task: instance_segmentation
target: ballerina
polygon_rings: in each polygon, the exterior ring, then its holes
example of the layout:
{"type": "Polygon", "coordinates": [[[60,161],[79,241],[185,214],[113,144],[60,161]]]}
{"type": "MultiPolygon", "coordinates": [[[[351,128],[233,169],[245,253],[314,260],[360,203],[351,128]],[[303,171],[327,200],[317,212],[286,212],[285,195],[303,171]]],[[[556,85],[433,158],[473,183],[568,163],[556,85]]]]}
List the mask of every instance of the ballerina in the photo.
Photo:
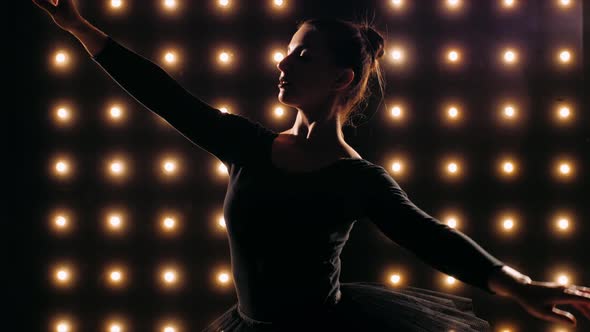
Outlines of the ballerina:
{"type": "Polygon", "coordinates": [[[298,109],[296,120],[289,130],[277,133],[243,116],[221,112],[186,91],[160,67],[117,42],[81,16],[72,0],[32,0],[35,4],[47,12],[59,27],[75,36],[98,65],[121,87],[145,107],[163,118],[194,144],[214,155],[229,168],[230,180],[224,206],[237,302],[202,331],[450,331],[489,331],[489,323],[474,313],[471,299],[417,287],[388,288],[379,283],[361,282],[340,283],[340,255],[354,223],[365,218],[373,222],[391,239],[437,269],[486,292],[516,301],[526,312],[540,319],[576,326],[576,319],[572,313],[559,309],[555,305],[572,305],[590,320],[590,288],[581,286],[536,281],[500,261],[464,234],[440,222],[417,207],[384,168],[368,161],[343,140],[342,125],[358,125],[363,118],[359,111],[367,99],[369,81],[376,78],[382,90],[379,60],[384,53],[384,41],[380,33],[370,26],[336,19],[311,19],[300,24],[289,45],[289,54],[276,65],[281,73],[278,86],[280,102],[298,109]]]}

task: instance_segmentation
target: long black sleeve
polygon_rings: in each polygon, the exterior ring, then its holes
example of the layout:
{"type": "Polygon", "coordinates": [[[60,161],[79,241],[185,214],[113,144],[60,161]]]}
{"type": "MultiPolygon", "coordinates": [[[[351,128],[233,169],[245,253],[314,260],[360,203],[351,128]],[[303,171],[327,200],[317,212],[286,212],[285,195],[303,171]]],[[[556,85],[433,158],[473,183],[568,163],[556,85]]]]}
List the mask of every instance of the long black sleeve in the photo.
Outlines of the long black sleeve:
{"type": "Polygon", "coordinates": [[[487,283],[489,275],[496,269],[500,268],[505,264],[487,252],[469,237],[434,218],[416,206],[385,169],[379,166],[371,175],[371,179],[367,183],[367,192],[365,204],[365,215],[389,238],[401,246],[407,249],[434,268],[493,295],[497,294],[490,289],[487,283]]]}
{"type": "Polygon", "coordinates": [[[111,78],[136,100],[148,109],[166,120],[185,137],[195,144],[212,154],[225,163],[245,164],[257,160],[266,147],[261,143],[269,141],[264,139],[265,135],[271,135],[272,131],[246,117],[229,113],[223,113],[192,95],[159,66],[119,44],[109,36],[105,47],[91,59],[97,63],[109,74],[111,78]]]}

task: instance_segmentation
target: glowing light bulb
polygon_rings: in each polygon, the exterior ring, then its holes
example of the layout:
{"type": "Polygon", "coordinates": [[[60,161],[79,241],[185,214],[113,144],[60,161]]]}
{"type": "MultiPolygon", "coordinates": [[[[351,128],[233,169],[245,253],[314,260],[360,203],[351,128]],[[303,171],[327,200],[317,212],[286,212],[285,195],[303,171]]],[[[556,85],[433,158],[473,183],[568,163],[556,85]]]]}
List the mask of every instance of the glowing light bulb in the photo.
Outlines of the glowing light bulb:
{"type": "Polygon", "coordinates": [[[512,173],[514,170],[514,165],[510,162],[505,162],[503,166],[503,168],[504,172],[508,173],[512,173]]]}
{"type": "Polygon", "coordinates": [[[559,117],[564,119],[569,117],[571,113],[569,107],[565,106],[561,106],[563,107],[560,107],[558,112],[559,116],[559,117]]]}
{"type": "Polygon", "coordinates": [[[506,106],[504,109],[504,115],[509,118],[514,117],[516,112],[514,107],[512,106],[506,106]]]}
{"type": "Polygon", "coordinates": [[[280,107],[276,107],[274,110],[274,114],[277,116],[282,116],[286,113],[285,112],[284,108],[280,107]]]}
{"type": "Polygon", "coordinates": [[[118,228],[120,227],[122,222],[121,221],[121,217],[119,216],[113,216],[109,218],[109,222],[112,227],[114,228],[118,228]]]}
{"type": "Polygon", "coordinates": [[[504,0],[503,3],[504,6],[507,7],[513,7],[515,5],[515,1],[513,0],[504,0]]]}
{"type": "Polygon", "coordinates": [[[565,50],[561,52],[560,51],[559,57],[561,61],[562,62],[566,63],[570,61],[571,59],[571,53],[569,51],[565,50]]]}
{"type": "Polygon", "coordinates": [[[447,0],[447,6],[452,9],[458,8],[461,5],[460,0],[447,0]]]}
{"type": "Polygon", "coordinates": [[[557,278],[557,282],[561,285],[567,285],[569,283],[569,279],[567,275],[559,275],[557,278]]]}
{"type": "Polygon", "coordinates": [[[117,282],[121,280],[122,276],[121,272],[119,271],[113,271],[112,273],[111,271],[110,277],[112,281],[117,282]]]}
{"type": "Polygon", "coordinates": [[[162,166],[165,173],[170,174],[174,173],[174,172],[176,169],[176,165],[175,161],[172,160],[168,160],[163,162],[162,166]]]}
{"type": "Polygon", "coordinates": [[[165,55],[165,58],[166,62],[170,63],[174,63],[176,59],[176,55],[175,54],[171,52],[167,52],[165,55]]]}
{"type": "Polygon", "coordinates": [[[163,276],[165,282],[170,283],[174,282],[176,279],[176,274],[172,271],[166,271],[163,276]]]}
{"type": "Polygon", "coordinates": [[[561,164],[559,167],[560,172],[563,174],[569,174],[571,170],[569,165],[567,164],[561,164]]]}
{"type": "Polygon", "coordinates": [[[56,328],[57,332],[70,332],[70,324],[69,326],[68,322],[61,322],[57,324],[56,328]]]}
{"type": "Polygon", "coordinates": [[[69,113],[68,109],[62,107],[57,110],[57,114],[58,118],[65,120],[69,119],[70,115],[70,111],[69,113]]]}
{"type": "Polygon", "coordinates": [[[226,225],[224,217],[220,217],[218,220],[218,225],[222,228],[226,228],[226,225]]]}
{"type": "Polygon", "coordinates": [[[111,171],[116,174],[118,174],[122,173],[123,169],[123,164],[120,162],[113,162],[111,165],[111,171]]]}
{"type": "Polygon", "coordinates": [[[169,10],[173,10],[177,8],[177,4],[175,0],[164,0],[163,4],[165,9],[169,10]]]}
{"type": "Polygon", "coordinates": [[[447,225],[452,228],[456,228],[457,224],[457,219],[452,217],[447,220],[447,225]]]}
{"type": "Polygon", "coordinates": [[[67,60],[67,57],[65,53],[63,52],[58,52],[55,57],[55,60],[56,64],[61,65],[65,64],[67,60]]]}
{"type": "Polygon", "coordinates": [[[109,329],[109,332],[122,332],[122,329],[120,325],[118,324],[112,324],[109,329]]]}
{"type": "Polygon", "coordinates": [[[456,118],[457,117],[459,112],[457,108],[455,107],[450,107],[448,113],[449,117],[454,118],[456,118]]]}
{"type": "Polygon", "coordinates": [[[459,59],[459,53],[457,51],[453,50],[448,53],[448,60],[452,62],[457,62],[459,59]]]}
{"type": "Polygon", "coordinates": [[[230,57],[228,53],[227,52],[224,52],[220,53],[219,57],[220,61],[225,62],[223,63],[227,63],[229,61],[229,57],[230,57]]]}
{"type": "Polygon", "coordinates": [[[558,221],[558,227],[563,230],[565,230],[569,228],[569,220],[565,218],[560,218],[558,221]]]}
{"type": "Polygon", "coordinates": [[[58,216],[55,220],[55,224],[60,227],[64,227],[66,224],[66,219],[62,216],[58,216]]]}
{"type": "Polygon", "coordinates": [[[67,172],[68,168],[68,164],[64,161],[59,161],[56,165],[56,169],[59,173],[63,173],[67,172]]]}
{"type": "Polygon", "coordinates": [[[391,54],[392,61],[396,64],[399,64],[403,62],[404,58],[404,53],[402,49],[400,48],[394,48],[391,54]]]}
{"type": "Polygon", "coordinates": [[[61,270],[57,272],[57,277],[60,281],[64,281],[68,280],[69,276],[69,272],[66,270],[61,270]]]}
{"type": "Polygon", "coordinates": [[[509,49],[504,52],[504,62],[508,64],[512,64],[516,63],[517,59],[517,53],[513,50],[509,49]]]}
{"type": "Polygon", "coordinates": [[[226,273],[223,273],[219,274],[218,280],[222,283],[227,283],[229,280],[229,275],[226,273]]]}
{"type": "Polygon", "coordinates": [[[458,170],[458,165],[455,163],[450,163],[448,166],[448,171],[452,173],[456,173],[458,170]]]}
{"type": "Polygon", "coordinates": [[[275,52],[273,56],[274,61],[278,63],[279,62],[281,62],[284,58],[284,54],[281,52],[275,52]]]}

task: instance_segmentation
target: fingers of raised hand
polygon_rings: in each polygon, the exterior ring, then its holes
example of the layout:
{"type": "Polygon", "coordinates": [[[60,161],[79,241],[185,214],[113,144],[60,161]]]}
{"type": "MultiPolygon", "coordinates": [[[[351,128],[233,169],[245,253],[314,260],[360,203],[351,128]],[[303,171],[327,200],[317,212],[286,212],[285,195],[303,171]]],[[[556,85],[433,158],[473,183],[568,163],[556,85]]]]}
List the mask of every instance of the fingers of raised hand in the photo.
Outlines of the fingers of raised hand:
{"type": "Polygon", "coordinates": [[[53,15],[55,12],[55,7],[52,1],[48,0],[32,0],[35,4],[44,10],[53,15]]]}
{"type": "MultiPolygon", "coordinates": [[[[574,303],[584,304],[590,306],[590,292],[584,290],[589,288],[580,286],[573,285],[565,286],[562,290],[565,295],[560,296],[560,300],[574,303]]],[[[567,302],[560,302],[565,303],[567,302]]]]}
{"type": "Polygon", "coordinates": [[[557,307],[553,306],[551,309],[551,314],[548,314],[548,318],[556,322],[568,324],[569,324],[575,327],[577,322],[575,317],[571,313],[557,308],[557,307]]]}
{"type": "Polygon", "coordinates": [[[590,287],[581,286],[575,285],[569,287],[573,287],[578,290],[586,293],[590,294],[590,287]]]}

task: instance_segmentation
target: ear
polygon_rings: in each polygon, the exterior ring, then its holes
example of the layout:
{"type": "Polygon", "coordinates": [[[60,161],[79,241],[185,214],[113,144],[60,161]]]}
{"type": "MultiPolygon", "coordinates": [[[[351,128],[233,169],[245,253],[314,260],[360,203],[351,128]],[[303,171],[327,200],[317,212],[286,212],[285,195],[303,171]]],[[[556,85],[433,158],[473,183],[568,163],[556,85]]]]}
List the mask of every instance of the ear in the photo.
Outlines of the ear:
{"type": "Polygon", "coordinates": [[[346,88],[351,84],[353,80],[355,75],[353,70],[349,68],[341,70],[341,71],[334,83],[334,89],[337,90],[341,90],[346,88]]]}

